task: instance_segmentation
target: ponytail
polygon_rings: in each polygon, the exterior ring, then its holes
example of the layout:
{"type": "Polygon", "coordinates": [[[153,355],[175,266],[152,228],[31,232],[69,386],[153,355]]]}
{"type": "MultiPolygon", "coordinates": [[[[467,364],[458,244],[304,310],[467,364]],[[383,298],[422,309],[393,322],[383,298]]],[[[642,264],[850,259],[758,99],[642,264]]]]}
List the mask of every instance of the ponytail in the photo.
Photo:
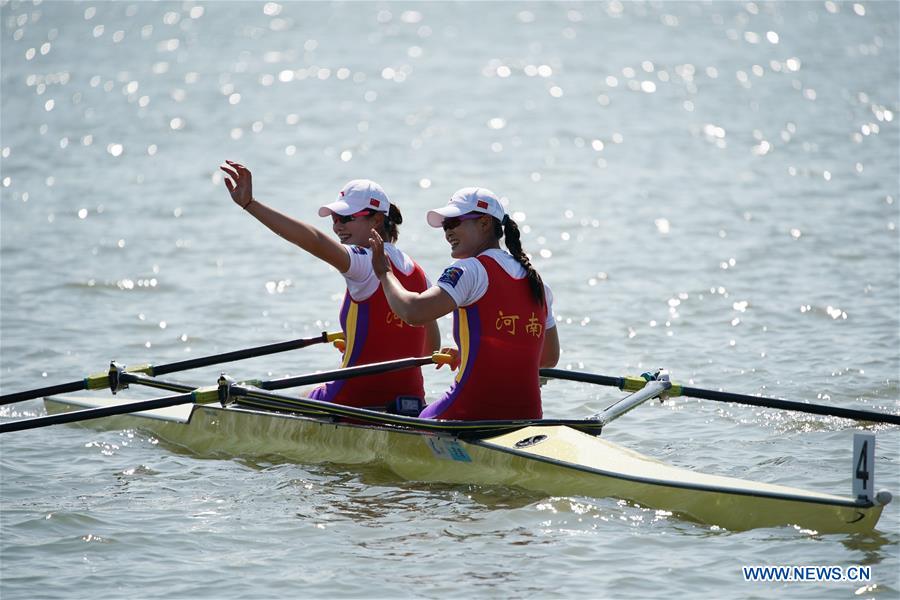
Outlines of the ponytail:
{"type": "Polygon", "coordinates": [[[529,285],[533,296],[542,306],[546,305],[543,280],[533,266],[522,248],[520,238],[520,232],[516,222],[505,214],[502,222],[494,218],[494,233],[497,239],[504,237],[506,246],[511,255],[520,263],[525,270],[529,285]]]}
{"type": "Polygon", "coordinates": [[[398,225],[402,224],[403,220],[402,215],[398,207],[394,204],[390,204],[389,212],[384,217],[384,223],[385,241],[393,243],[397,241],[399,234],[398,229],[398,225]]]}

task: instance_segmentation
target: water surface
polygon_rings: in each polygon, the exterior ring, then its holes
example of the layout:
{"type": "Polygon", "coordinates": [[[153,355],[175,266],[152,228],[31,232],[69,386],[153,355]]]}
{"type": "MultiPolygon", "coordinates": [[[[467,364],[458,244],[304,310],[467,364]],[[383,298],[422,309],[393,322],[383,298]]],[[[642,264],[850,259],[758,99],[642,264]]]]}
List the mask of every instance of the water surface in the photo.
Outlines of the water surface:
{"type": "MultiPolygon", "coordinates": [[[[251,166],[258,198],[292,215],[328,227],[315,213],[350,178],[376,178],[405,213],[400,242],[435,279],[449,260],[447,246],[423,217],[459,187],[482,184],[502,195],[523,230],[523,244],[554,293],[565,367],[616,376],[666,366],[678,382],[895,413],[900,407],[900,251],[898,5],[892,2],[614,3],[212,3],[2,2],[2,115],[0,151],[0,384],[4,393],[103,372],[109,360],[160,363],[335,330],[343,282],[335,273],[271,234],[230,203],[216,167],[227,157],[251,166]]],[[[524,597],[528,596],[645,598],[702,593],[712,596],[818,598],[895,597],[900,591],[900,502],[889,505],[873,535],[823,535],[790,527],[736,533],[682,520],[613,499],[545,497],[511,489],[416,484],[375,468],[294,464],[275,457],[199,457],[159,443],[143,432],[54,427],[0,438],[0,591],[4,598],[524,597]],[[746,583],[740,566],[760,564],[871,565],[871,582],[746,583]]],[[[853,422],[679,398],[642,407],[607,429],[608,438],[679,466],[848,495],[853,422]]],[[[337,366],[336,351],[317,347],[227,366],[235,378],[305,373],[337,366]]],[[[580,418],[619,398],[614,390],[558,381],[544,388],[545,415],[580,418]]],[[[900,494],[900,433],[878,426],[877,485],[900,494]]],[[[18,418],[44,412],[38,401],[3,408],[0,416],[18,418]]],[[[219,367],[179,376],[200,386],[215,382],[219,367]]],[[[427,389],[435,396],[449,383],[447,372],[427,373],[427,389]]]]}

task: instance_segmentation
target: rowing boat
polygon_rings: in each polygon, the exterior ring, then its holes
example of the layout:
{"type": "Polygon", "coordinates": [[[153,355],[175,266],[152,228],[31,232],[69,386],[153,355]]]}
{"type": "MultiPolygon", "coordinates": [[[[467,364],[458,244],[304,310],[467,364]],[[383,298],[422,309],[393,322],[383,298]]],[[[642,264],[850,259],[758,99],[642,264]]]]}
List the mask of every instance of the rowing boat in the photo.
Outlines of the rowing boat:
{"type": "MultiPolygon", "coordinates": [[[[732,530],[791,525],[824,533],[872,531],[891,495],[886,492],[848,497],[704,473],[672,466],[596,436],[587,421],[583,431],[571,423],[555,421],[495,422],[497,427],[454,428],[452,423],[397,416],[300,399],[271,403],[272,394],[258,393],[259,398],[224,404],[196,402],[86,421],[105,429],[141,429],[167,442],[203,456],[281,456],[291,461],[383,465],[403,479],[411,481],[510,486],[557,496],[614,497],[646,507],[671,512],[683,518],[732,530]]],[[[51,396],[43,399],[48,412],[53,415],[75,410],[123,405],[133,402],[119,398],[51,396]]],[[[870,489],[874,442],[873,436],[854,450],[855,477],[870,489]]],[[[615,416],[660,393],[657,389],[619,407],[615,416]]]]}
{"type": "Polygon", "coordinates": [[[108,371],[65,383],[0,396],[0,405],[44,397],[47,416],[0,422],[0,435],[63,423],[90,423],[106,429],[142,429],[166,442],[203,456],[280,456],[293,461],[341,464],[379,464],[410,481],[509,486],[557,496],[614,497],[695,521],[734,530],[791,525],[823,533],[872,532],[892,494],[874,491],[874,433],[854,433],[850,496],[843,496],[704,473],[672,466],[598,437],[605,426],[652,398],[685,396],[900,425],[900,415],[700,389],[672,383],[664,369],[637,377],[616,377],[543,368],[541,376],[616,387],[633,393],[586,420],[441,421],[363,409],[273,392],[338,379],[347,379],[448,361],[447,355],[401,359],[267,381],[235,382],[223,374],[215,386],[201,388],[157,378],[161,375],[327,342],[337,335],[324,332],[319,336],[165,364],[126,368],[113,361],[108,371]],[[177,394],[148,400],[128,400],[116,395],[131,385],[143,385],[177,394]],[[115,397],[76,397],[56,395],[108,388],[115,397]]]}

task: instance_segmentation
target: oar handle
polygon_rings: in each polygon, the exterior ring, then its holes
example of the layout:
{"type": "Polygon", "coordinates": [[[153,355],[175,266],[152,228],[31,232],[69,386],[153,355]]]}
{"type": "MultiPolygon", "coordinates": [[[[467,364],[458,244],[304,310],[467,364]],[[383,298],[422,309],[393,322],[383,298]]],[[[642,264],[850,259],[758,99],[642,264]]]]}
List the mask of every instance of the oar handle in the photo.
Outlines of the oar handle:
{"type": "Polygon", "coordinates": [[[552,368],[539,369],[539,375],[542,377],[554,378],[567,380],[601,385],[619,388],[621,390],[634,392],[643,389],[649,379],[643,376],[634,376],[614,377],[597,374],[588,373],[552,368]]]}

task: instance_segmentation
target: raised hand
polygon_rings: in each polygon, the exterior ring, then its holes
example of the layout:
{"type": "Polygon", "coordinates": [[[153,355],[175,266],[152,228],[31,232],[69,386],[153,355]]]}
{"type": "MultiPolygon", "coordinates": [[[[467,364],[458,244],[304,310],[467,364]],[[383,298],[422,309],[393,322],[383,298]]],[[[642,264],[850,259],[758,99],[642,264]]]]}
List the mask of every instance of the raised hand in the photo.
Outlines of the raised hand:
{"type": "Polygon", "coordinates": [[[372,256],[372,263],[375,274],[379,279],[392,270],[390,264],[384,253],[384,241],[376,230],[372,228],[370,239],[369,237],[370,249],[372,256]]]}
{"type": "Polygon", "coordinates": [[[233,201],[242,208],[246,209],[253,200],[252,187],[252,175],[249,169],[242,165],[234,161],[226,160],[226,164],[219,167],[226,175],[224,182],[230,194],[233,201]]]}

